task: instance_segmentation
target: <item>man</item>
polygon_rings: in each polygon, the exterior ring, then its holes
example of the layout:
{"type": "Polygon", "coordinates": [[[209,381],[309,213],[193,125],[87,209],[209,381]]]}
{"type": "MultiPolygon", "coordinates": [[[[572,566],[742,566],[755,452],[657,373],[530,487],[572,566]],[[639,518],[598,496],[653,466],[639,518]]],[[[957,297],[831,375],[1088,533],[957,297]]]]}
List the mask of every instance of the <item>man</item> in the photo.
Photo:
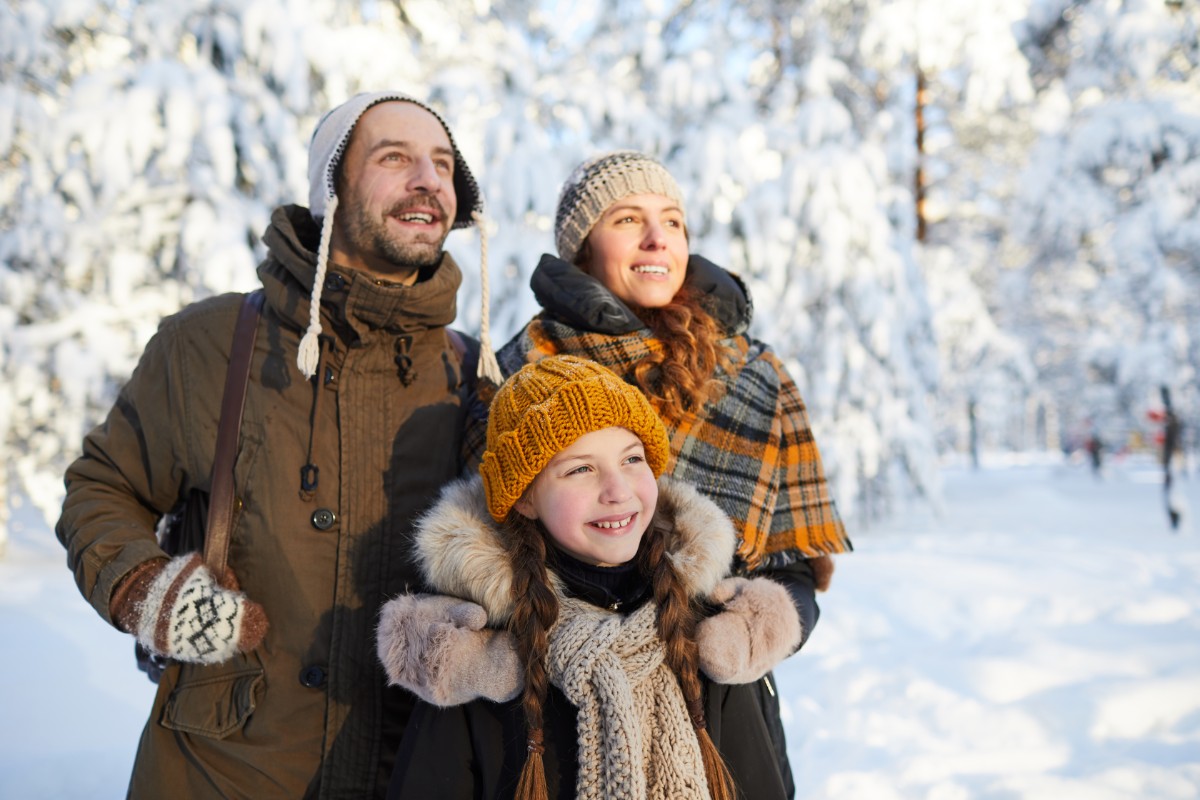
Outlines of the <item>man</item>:
{"type": "Polygon", "coordinates": [[[412,700],[386,683],[373,652],[378,607],[417,577],[407,558],[410,523],[461,468],[460,444],[470,381],[445,327],[454,320],[461,272],[441,246],[452,228],[469,226],[482,205],[477,186],[442,119],[416,100],[392,93],[358,95],[322,118],[310,144],[310,205],[277,208],[264,238],[270,254],[257,270],[266,296],[252,362],[234,480],[237,502],[228,560],[231,578],[214,578],[195,555],[166,556],[153,534],[158,520],[192,489],[208,490],[224,378],[240,294],[203,300],[164,320],[105,422],[84,438],[83,454],[66,472],[67,493],[57,531],[82,594],[105,619],[176,662],[165,671],[139,747],[130,786],[130,797],[357,798],[383,794],[412,700]]]}

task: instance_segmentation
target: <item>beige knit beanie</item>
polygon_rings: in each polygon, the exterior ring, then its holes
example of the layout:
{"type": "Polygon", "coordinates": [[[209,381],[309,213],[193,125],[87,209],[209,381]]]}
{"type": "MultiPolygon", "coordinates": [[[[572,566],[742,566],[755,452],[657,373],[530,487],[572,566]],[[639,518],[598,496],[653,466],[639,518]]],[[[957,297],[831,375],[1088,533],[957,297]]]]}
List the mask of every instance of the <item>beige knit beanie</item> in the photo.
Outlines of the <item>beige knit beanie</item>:
{"type": "Polygon", "coordinates": [[[678,185],[667,169],[659,162],[640,152],[625,150],[605,154],[584,162],[575,169],[564,184],[559,197],[555,221],[555,236],[559,257],[573,264],[585,239],[604,212],[618,200],[637,194],[658,194],[672,199],[684,210],[684,200],[678,185]]]}

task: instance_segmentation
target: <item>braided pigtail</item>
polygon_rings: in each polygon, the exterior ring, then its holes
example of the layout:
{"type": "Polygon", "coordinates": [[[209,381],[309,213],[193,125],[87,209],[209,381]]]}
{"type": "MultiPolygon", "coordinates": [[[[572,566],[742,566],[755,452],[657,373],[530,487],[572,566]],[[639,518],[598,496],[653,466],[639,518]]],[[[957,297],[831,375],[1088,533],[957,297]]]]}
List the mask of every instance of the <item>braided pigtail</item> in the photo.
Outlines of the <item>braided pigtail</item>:
{"type": "Polygon", "coordinates": [[[509,552],[513,567],[513,584],[514,612],[509,626],[516,639],[518,654],[525,667],[525,682],[522,699],[528,734],[527,744],[528,752],[515,794],[515,800],[548,800],[548,790],[542,756],[544,749],[544,709],[549,683],[547,669],[549,630],[557,619],[559,611],[558,600],[550,584],[546,568],[546,544],[542,533],[536,522],[528,519],[516,511],[510,511],[505,525],[509,533],[509,552]]]}
{"type": "Polygon", "coordinates": [[[669,528],[655,523],[647,533],[640,557],[644,573],[650,576],[657,609],[658,634],[665,644],[665,660],[677,678],[699,743],[708,785],[713,800],[735,800],[736,790],[732,776],[707,731],[701,680],[699,674],[699,657],[695,634],[698,614],[688,597],[672,561],[666,554],[674,532],[669,528]]]}

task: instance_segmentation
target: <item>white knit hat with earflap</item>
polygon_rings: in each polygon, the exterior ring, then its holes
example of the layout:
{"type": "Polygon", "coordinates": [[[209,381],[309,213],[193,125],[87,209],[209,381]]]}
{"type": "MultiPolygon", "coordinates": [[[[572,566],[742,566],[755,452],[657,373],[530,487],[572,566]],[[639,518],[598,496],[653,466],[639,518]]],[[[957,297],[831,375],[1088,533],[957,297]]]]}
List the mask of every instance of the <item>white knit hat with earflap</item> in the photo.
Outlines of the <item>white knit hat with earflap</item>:
{"type": "Polygon", "coordinates": [[[307,379],[315,375],[319,356],[320,302],[326,273],[333,222],[338,204],[335,176],[337,167],[348,145],[355,126],[365,112],[378,103],[393,101],[413,103],[434,116],[445,130],[454,154],[453,184],[457,200],[457,210],[452,229],[465,228],[477,223],[481,239],[481,285],[482,305],[479,366],[478,374],[500,384],[502,377],[491,348],[488,329],[489,311],[486,227],[483,223],[481,192],[444,119],[426,104],[404,94],[384,91],[358,94],[326,113],[317,124],[310,142],[308,171],[309,185],[309,210],[314,220],[322,225],[317,255],[317,265],[311,293],[309,325],[300,342],[297,364],[307,379]]]}

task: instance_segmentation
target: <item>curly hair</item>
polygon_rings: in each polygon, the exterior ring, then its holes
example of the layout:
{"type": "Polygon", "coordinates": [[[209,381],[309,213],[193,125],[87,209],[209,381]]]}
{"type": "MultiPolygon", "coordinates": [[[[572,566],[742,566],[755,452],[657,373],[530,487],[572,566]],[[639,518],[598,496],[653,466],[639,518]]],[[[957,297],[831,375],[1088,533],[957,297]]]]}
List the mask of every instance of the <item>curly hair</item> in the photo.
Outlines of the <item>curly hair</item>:
{"type": "Polygon", "coordinates": [[[698,413],[706,403],[720,399],[726,385],[716,376],[720,370],[730,371],[735,359],[735,351],[720,341],[724,335],[713,316],[706,308],[699,292],[685,284],[676,294],[669,304],[660,308],[633,308],[634,312],[650,329],[662,347],[654,349],[634,367],[634,377],[639,387],[665,419],[680,421],[688,414],[698,413]]]}

